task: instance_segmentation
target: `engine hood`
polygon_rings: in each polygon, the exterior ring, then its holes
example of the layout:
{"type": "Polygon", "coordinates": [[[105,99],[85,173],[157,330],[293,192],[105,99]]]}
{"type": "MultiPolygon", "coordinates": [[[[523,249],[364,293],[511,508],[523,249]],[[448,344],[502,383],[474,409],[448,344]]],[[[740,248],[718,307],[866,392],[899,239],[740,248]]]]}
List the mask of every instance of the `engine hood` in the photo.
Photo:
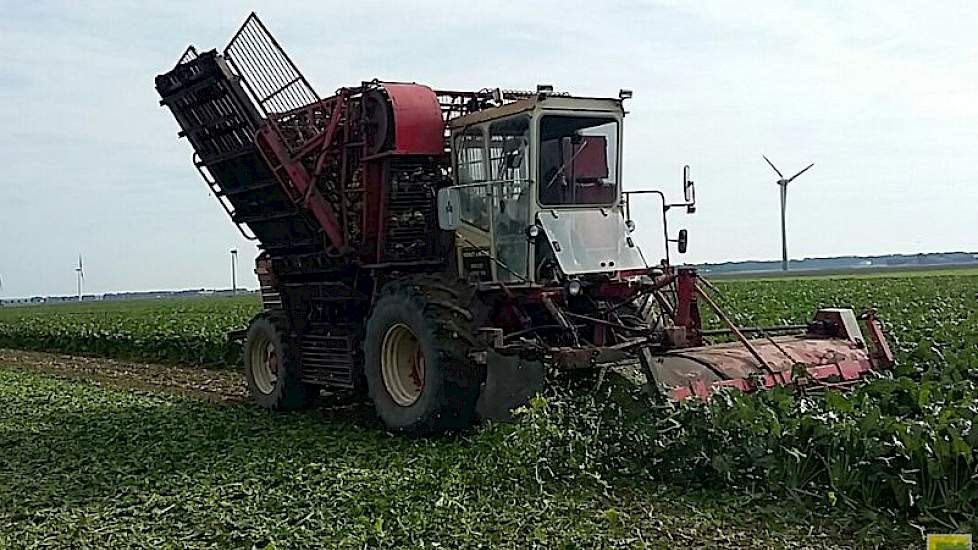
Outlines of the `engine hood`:
{"type": "Polygon", "coordinates": [[[568,275],[642,269],[648,267],[641,252],[629,236],[621,210],[617,208],[590,208],[586,209],[550,209],[539,212],[537,219],[552,247],[561,270],[568,275]]]}

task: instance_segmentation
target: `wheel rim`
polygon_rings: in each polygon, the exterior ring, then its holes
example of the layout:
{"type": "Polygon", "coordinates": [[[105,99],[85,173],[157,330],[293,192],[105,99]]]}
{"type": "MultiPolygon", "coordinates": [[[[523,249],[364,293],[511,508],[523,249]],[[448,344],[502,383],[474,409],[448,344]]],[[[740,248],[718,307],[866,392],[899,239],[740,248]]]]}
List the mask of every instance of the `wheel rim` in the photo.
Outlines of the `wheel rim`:
{"type": "Polygon", "coordinates": [[[425,358],[417,338],[408,326],[401,322],[390,327],[384,337],[381,356],[382,378],[388,393],[397,405],[404,406],[409,406],[419,399],[424,385],[425,369],[425,358]]]}
{"type": "Polygon", "coordinates": [[[276,347],[274,341],[270,338],[266,337],[262,337],[252,345],[251,350],[250,364],[255,384],[258,390],[264,394],[270,394],[275,388],[280,363],[276,347]]]}

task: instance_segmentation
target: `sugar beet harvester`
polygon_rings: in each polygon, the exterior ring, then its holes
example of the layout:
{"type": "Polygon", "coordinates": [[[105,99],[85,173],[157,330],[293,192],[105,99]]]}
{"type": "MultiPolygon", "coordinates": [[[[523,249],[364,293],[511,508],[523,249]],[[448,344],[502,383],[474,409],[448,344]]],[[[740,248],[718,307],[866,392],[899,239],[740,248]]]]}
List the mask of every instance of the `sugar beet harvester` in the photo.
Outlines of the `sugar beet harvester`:
{"type": "MultiPolygon", "coordinates": [[[[536,92],[434,90],[421,84],[372,81],[339,89],[334,96],[321,99],[253,13],[222,53],[189,49],[172,70],[156,78],[156,88],[195,150],[195,165],[239,229],[262,248],[256,262],[264,309],[243,332],[246,384],[258,403],[273,410],[305,407],[322,388],[366,390],[385,424],[393,430],[426,433],[467,426],[480,418],[502,418],[541,388],[547,369],[592,369],[636,358],[654,387],[667,397],[707,396],[715,388],[729,385],[746,392],[781,385],[817,387],[844,386],[893,361],[879,325],[871,314],[862,316],[862,327],[850,309],[821,310],[809,326],[739,330],[716,304],[716,291],[691,268],[671,266],[667,260],[650,266],[633,240],[628,197],[621,184],[621,152],[624,92],[617,98],[573,97],[540,86],[536,92]],[[698,304],[713,308],[727,329],[703,331],[698,304]],[[704,338],[720,332],[733,336],[730,342],[705,347],[704,338]]],[[[693,184],[684,172],[684,203],[670,205],[659,191],[663,216],[672,206],[694,210],[693,184]]],[[[685,251],[685,230],[674,240],[665,237],[685,251]]]]}

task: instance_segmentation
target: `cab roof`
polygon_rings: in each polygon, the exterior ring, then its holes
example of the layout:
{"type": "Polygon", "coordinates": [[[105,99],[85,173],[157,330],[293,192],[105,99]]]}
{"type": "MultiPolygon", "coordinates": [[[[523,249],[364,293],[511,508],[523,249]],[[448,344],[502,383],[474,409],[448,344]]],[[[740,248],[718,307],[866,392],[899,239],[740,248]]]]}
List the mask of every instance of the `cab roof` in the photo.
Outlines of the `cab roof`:
{"type": "Polygon", "coordinates": [[[512,115],[533,110],[537,108],[567,111],[604,112],[620,114],[624,113],[621,100],[613,98],[602,98],[576,97],[564,95],[545,95],[541,94],[529,98],[521,99],[499,106],[485,109],[450,120],[448,124],[451,129],[462,128],[487,121],[500,119],[512,115]]]}

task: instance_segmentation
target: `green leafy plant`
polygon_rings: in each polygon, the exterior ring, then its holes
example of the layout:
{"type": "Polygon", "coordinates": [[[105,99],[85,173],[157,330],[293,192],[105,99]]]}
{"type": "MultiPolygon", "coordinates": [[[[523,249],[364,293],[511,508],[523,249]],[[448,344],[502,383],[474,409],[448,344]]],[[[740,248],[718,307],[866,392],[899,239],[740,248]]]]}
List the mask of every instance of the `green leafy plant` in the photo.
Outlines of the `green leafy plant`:
{"type": "Polygon", "coordinates": [[[703,487],[720,486],[798,494],[844,509],[922,523],[938,529],[974,530],[978,527],[978,385],[978,304],[975,299],[978,279],[975,275],[833,280],[782,280],[721,283],[721,290],[747,323],[804,322],[818,307],[837,305],[857,308],[877,307],[888,322],[887,329],[898,356],[898,368],[862,383],[850,392],[800,396],[783,389],[746,396],[734,391],[719,394],[707,404],[690,400],[673,409],[658,407],[637,391],[569,392],[559,387],[521,412],[521,442],[525,460],[532,462],[553,481],[593,479],[604,485],[624,477],[703,487]]]}
{"type": "MultiPolygon", "coordinates": [[[[478,476],[491,476],[494,485],[512,485],[536,500],[568,487],[598,495],[620,492],[622,487],[674,486],[769,492],[795,496],[847,513],[865,514],[867,518],[920,523],[944,531],[978,528],[978,455],[978,418],[978,274],[965,273],[837,279],[725,281],[716,283],[737,320],[745,324],[805,322],[818,307],[877,308],[899,361],[894,371],[864,382],[850,393],[798,396],[783,390],[748,396],[732,393],[720,394],[708,404],[692,401],[671,408],[653,404],[642,390],[612,375],[598,391],[560,383],[519,411],[516,424],[486,426],[473,435],[464,459],[480,467],[457,475],[474,484],[478,476]]],[[[201,365],[234,364],[239,351],[224,339],[225,331],[243,326],[260,307],[255,299],[249,298],[64,305],[0,310],[0,346],[48,350],[201,365]]],[[[626,517],[620,506],[611,501],[588,513],[607,530],[626,517]]],[[[380,541],[395,525],[390,519],[368,525],[380,541]]],[[[450,492],[440,491],[434,507],[458,506],[450,492]]],[[[449,453],[432,460],[452,462],[459,457],[449,453]]],[[[340,437],[338,443],[347,447],[358,443],[340,437]]]]}
{"type": "Polygon", "coordinates": [[[260,303],[253,295],[233,298],[198,298],[109,302],[88,302],[28,307],[13,307],[0,309],[0,347],[83,354],[158,362],[200,365],[236,365],[240,355],[239,346],[226,340],[227,331],[245,327],[250,319],[260,310],[260,303]]]}

